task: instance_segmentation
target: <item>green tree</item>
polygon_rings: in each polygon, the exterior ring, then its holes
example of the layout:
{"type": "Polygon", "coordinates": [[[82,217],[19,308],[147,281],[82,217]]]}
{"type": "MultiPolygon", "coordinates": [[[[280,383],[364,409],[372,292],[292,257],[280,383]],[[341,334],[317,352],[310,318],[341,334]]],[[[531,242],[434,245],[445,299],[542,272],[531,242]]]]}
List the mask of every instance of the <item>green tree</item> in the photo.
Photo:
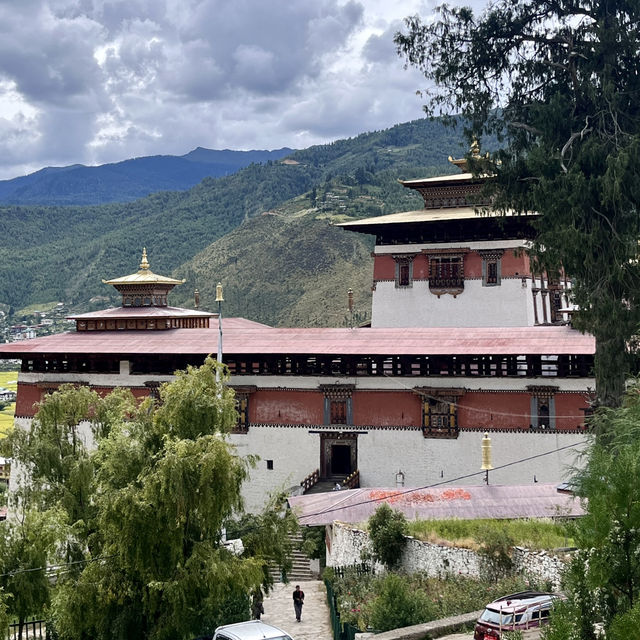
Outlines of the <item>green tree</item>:
{"type": "Polygon", "coordinates": [[[406,31],[395,35],[396,46],[409,65],[418,67],[432,83],[426,93],[428,113],[461,113],[469,138],[496,134],[504,146],[491,157],[475,164],[474,170],[493,173],[496,179],[491,182],[498,211],[541,212],[535,224],[538,235],[533,247],[534,266],[553,274],[565,270],[574,281],[573,296],[580,309],[575,325],[594,334],[597,343],[595,371],[599,403],[616,407],[623,395],[625,375],[630,371],[626,348],[640,318],[638,300],[640,293],[638,268],[640,145],[640,15],[636,0],[497,0],[479,17],[468,8],[440,7],[437,20],[423,24],[419,17],[406,18],[406,31]]]}
{"type": "MultiPolygon", "coordinates": [[[[77,562],[59,575],[52,601],[52,619],[61,638],[188,638],[209,633],[219,624],[248,618],[250,591],[263,583],[265,562],[280,553],[283,563],[287,559],[279,538],[282,531],[293,526],[291,518],[283,518],[274,510],[260,522],[270,524],[271,544],[255,535],[250,540],[250,551],[238,557],[222,543],[222,529],[231,517],[242,511],[241,486],[254,459],[240,459],[225,435],[236,425],[235,399],[223,366],[208,358],[203,366],[178,373],[175,382],[162,387],[158,404],[149,398],[137,406],[126,393],[115,393],[103,399],[85,389],[67,388],[46,398],[30,432],[14,438],[14,451],[23,470],[32,472],[34,490],[24,493],[28,518],[44,505],[56,505],[68,527],[58,533],[57,540],[73,546],[77,562]],[[89,421],[95,449],[86,441],[89,421]]],[[[0,550],[0,561],[12,559],[8,548],[0,550]]],[[[44,566],[46,559],[37,558],[38,566],[44,566]]],[[[33,567],[35,558],[22,563],[33,567]]],[[[20,587],[27,593],[24,579],[20,587]]],[[[15,576],[30,576],[20,571],[15,576]]]]}
{"type": "Polygon", "coordinates": [[[368,528],[375,558],[391,569],[396,567],[400,562],[405,545],[406,547],[407,523],[406,518],[403,513],[392,509],[385,501],[380,505],[369,519],[368,528]]]}
{"type": "Polygon", "coordinates": [[[385,631],[404,627],[419,624],[432,618],[435,606],[424,591],[413,588],[404,577],[394,574],[388,574],[382,580],[377,587],[376,597],[367,605],[370,625],[378,631],[385,631]]]}
{"type": "Polygon", "coordinates": [[[64,513],[60,510],[53,509],[43,512],[32,510],[0,523],[0,584],[2,588],[0,595],[0,629],[7,629],[7,614],[18,621],[18,637],[21,638],[25,621],[32,616],[43,616],[50,602],[51,588],[51,578],[45,568],[59,557],[57,545],[67,531],[64,522],[64,513]]]}
{"type": "MultiPolygon", "coordinates": [[[[640,389],[636,384],[625,397],[623,405],[615,409],[600,409],[594,420],[604,423],[600,426],[608,435],[607,440],[595,437],[589,449],[584,470],[577,474],[574,481],[576,493],[583,499],[586,512],[574,525],[573,537],[579,549],[565,576],[570,602],[564,613],[553,626],[562,629],[570,627],[575,638],[595,639],[594,624],[602,621],[607,628],[621,629],[636,617],[640,598],[640,389]]],[[[557,628],[549,638],[562,638],[557,628]]]]}

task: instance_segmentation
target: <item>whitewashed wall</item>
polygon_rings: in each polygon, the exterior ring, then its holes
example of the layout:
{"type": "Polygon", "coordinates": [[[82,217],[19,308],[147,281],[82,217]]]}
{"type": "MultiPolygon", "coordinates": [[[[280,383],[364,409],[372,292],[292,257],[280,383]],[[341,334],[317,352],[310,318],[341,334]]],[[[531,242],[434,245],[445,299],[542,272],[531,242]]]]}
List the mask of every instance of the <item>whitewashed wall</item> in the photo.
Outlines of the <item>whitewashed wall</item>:
{"type": "MultiPolygon", "coordinates": [[[[424,438],[420,429],[358,429],[358,463],[361,487],[394,487],[397,471],[405,473],[405,487],[425,486],[441,483],[457,485],[478,485],[484,483],[484,474],[480,473],[482,432],[461,432],[457,439],[436,439],[424,438]]],[[[307,475],[320,467],[320,438],[317,426],[291,427],[272,425],[252,425],[247,434],[232,434],[229,438],[240,456],[256,455],[260,458],[243,488],[243,496],[247,510],[254,512],[261,511],[271,493],[296,487],[307,475]],[[267,468],[267,460],[273,460],[273,470],[267,468]]],[[[585,435],[560,432],[531,433],[527,432],[491,432],[494,467],[564,447],[575,445],[579,451],[585,444],[585,435]]],[[[537,482],[562,482],[570,477],[570,467],[577,464],[575,449],[565,450],[490,472],[489,479],[492,484],[524,484],[537,482]]],[[[16,427],[29,429],[31,420],[26,418],[16,418],[16,427]]],[[[93,446],[90,429],[87,423],[82,431],[89,447],[93,446]]],[[[15,488],[20,469],[13,468],[10,487],[15,488]]]]}
{"type": "Polygon", "coordinates": [[[247,510],[254,512],[260,512],[272,492],[288,489],[299,484],[305,477],[319,467],[320,445],[320,437],[317,433],[311,434],[307,428],[262,425],[250,427],[248,434],[231,434],[230,439],[240,456],[256,455],[260,458],[255,466],[250,472],[250,478],[243,486],[242,492],[247,510]],[[267,469],[267,460],[273,460],[273,470],[267,469]]]}
{"type": "MultiPolygon", "coordinates": [[[[527,286],[523,287],[521,277],[503,278],[499,286],[483,287],[481,279],[465,279],[464,292],[454,297],[450,295],[437,296],[430,292],[427,280],[414,281],[411,287],[397,287],[393,281],[376,282],[372,298],[372,327],[459,327],[463,326],[480,327],[510,327],[534,325],[533,302],[531,288],[531,280],[527,280],[527,286]]],[[[539,321],[543,318],[540,310],[539,321]]]]}
{"type": "MultiPolygon", "coordinates": [[[[427,486],[440,483],[462,486],[484,484],[484,472],[480,472],[482,432],[461,432],[457,439],[432,439],[423,437],[421,430],[363,428],[358,430],[358,463],[361,487],[395,487],[396,474],[400,469],[405,475],[405,487],[427,486]]],[[[261,458],[243,490],[247,509],[258,512],[271,492],[299,484],[307,474],[320,467],[320,442],[317,427],[284,427],[259,425],[250,427],[248,434],[231,435],[231,441],[236,444],[240,455],[255,454],[261,458]],[[274,461],[274,470],[268,470],[266,463],[269,458],[274,461]]],[[[569,449],[489,472],[489,483],[511,485],[538,482],[562,482],[570,477],[570,467],[577,464],[576,452],[585,446],[584,434],[556,432],[535,433],[525,432],[491,432],[494,468],[506,464],[575,444],[576,449],[569,449]]]]}

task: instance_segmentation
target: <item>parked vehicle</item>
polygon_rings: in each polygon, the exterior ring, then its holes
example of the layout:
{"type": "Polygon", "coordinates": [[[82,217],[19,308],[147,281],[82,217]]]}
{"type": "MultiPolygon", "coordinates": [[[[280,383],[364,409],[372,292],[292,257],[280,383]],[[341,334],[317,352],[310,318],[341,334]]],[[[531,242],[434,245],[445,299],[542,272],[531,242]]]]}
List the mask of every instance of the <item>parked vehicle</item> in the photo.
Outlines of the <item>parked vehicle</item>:
{"type": "Polygon", "coordinates": [[[526,591],[505,596],[488,604],[476,624],[474,634],[474,640],[500,640],[503,632],[535,630],[548,623],[551,610],[554,602],[565,598],[562,594],[526,591]]]}
{"type": "Polygon", "coordinates": [[[214,632],[213,640],[294,640],[286,632],[276,627],[257,620],[245,622],[220,626],[214,632]]]}

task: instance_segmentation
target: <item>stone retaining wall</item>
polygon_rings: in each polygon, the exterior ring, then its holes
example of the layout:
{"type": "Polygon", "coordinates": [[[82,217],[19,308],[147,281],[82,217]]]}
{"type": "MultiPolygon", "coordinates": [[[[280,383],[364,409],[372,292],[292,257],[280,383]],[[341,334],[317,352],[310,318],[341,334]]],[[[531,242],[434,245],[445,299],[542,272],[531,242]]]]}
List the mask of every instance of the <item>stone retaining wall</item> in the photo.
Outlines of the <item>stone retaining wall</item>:
{"type": "MultiPolygon", "coordinates": [[[[431,576],[452,573],[479,577],[483,560],[477,552],[467,549],[439,545],[420,541],[412,537],[408,537],[408,542],[402,557],[401,568],[408,573],[423,572],[431,576]]],[[[327,566],[347,566],[360,563],[372,556],[372,547],[368,534],[364,531],[342,523],[334,522],[331,528],[327,550],[327,566]]],[[[535,552],[521,547],[515,547],[512,556],[515,571],[539,580],[549,580],[554,590],[559,589],[561,576],[566,561],[571,553],[568,549],[554,555],[544,551],[535,552]]],[[[376,562],[375,567],[376,572],[384,571],[384,567],[376,562]]]]}

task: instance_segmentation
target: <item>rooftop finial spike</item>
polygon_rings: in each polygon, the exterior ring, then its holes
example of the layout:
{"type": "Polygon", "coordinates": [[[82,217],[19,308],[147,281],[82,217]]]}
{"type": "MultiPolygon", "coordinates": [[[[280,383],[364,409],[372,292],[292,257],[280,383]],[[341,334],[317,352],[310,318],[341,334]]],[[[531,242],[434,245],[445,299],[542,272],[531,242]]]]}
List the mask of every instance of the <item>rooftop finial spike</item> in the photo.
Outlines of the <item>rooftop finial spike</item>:
{"type": "Polygon", "coordinates": [[[142,256],[142,260],[140,264],[140,269],[147,270],[151,267],[150,266],[149,263],[147,259],[146,246],[143,250],[142,256]]]}

